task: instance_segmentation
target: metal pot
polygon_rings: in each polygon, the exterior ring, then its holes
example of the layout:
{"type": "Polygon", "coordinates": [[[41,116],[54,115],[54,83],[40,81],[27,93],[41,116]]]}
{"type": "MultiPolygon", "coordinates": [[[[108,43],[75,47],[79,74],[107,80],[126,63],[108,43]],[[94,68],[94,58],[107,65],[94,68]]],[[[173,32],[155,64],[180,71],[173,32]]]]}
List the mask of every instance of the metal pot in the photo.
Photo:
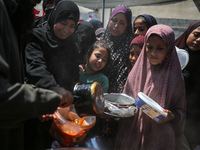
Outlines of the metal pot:
{"type": "Polygon", "coordinates": [[[73,90],[74,96],[74,103],[77,114],[80,116],[96,115],[101,114],[104,112],[104,104],[103,91],[101,86],[98,82],[95,82],[91,83],[77,83],[74,87],[74,92],[73,90]]]}

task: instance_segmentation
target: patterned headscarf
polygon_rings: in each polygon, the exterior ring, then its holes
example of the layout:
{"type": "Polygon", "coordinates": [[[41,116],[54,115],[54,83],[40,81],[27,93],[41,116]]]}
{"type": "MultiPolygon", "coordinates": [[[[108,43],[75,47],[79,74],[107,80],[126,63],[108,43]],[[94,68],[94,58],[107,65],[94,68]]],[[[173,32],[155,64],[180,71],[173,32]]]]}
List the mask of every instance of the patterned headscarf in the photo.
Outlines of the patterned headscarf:
{"type": "Polygon", "coordinates": [[[149,148],[152,149],[166,149],[167,146],[169,150],[170,149],[174,149],[178,150],[182,140],[181,136],[183,132],[184,127],[185,115],[185,91],[184,82],[182,74],[180,65],[176,51],[174,43],[174,38],[175,38],[173,30],[169,26],[163,25],[157,25],[150,27],[146,34],[144,46],[136,63],[131,71],[129,75],[123,92],[131,96],[136,99],[138,92],[143,92],[157,102],[162,107],[166,109],[171,110],[176,117],[173,121],[161,125],[156,123],[155,121],[145,114],[140,110],[135,114],[133,118],[126,119],[120,123],[119,130],[117,137],[116,147],[123,149],[137,149],[144,150],[149,148]],[[157,65],[151,65],[147,57],[146,52],[146,44],[148,39],[152,34],[156,34],[162,38],[168,49],[168,54],[165,59],[161,64],[157,65]],[[129,127],[127,130],[127,126],[129,127]]]}
{"type": "Polygon", "coordinates": [[[108,27],[109,25],[107,27],[104,36],[103,34],[103,39],[105,39],[110,46],[112,51],[112,57],[111,61],[108,62],[108,67],[104,69],[104,74],[108,77],[109,81],[109,88],[108,92],[116,93],[120,93],[123,91],[124,85],[126,81],[128,74],[130,66],[131,68],[129,57],[130,50],[129,52],[130,41],[131,42],[133,38],[131,25],[132,13],[130,9],[128,7],[119,5],[121,6],[116,7],[112,13],[110,17],[109,22],[115,15],[119,13],[123,13],[125,15],[127,22],[127,27],[124,33],[121,35],[117,37],[115,37],[111,35],[108,27]]]}

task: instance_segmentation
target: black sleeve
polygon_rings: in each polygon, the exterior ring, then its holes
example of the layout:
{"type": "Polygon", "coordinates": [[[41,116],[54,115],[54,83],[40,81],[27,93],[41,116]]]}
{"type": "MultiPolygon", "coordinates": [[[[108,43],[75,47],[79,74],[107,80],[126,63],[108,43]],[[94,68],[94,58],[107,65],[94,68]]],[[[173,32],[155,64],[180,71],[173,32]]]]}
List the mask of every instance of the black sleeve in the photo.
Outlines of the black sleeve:
{"type": "Polygon", "coordinates": [[[41,47],[36,42],[32,42],[28,44],[27,45],[25,50],[26,68],[26,82],[32,84],[33,84],[38,87],[42,87],[48,89],[53,89],[60,86],[56,83],[56,81],[54,77],[49,71],[45,63],[44,55],[41,47]]]}

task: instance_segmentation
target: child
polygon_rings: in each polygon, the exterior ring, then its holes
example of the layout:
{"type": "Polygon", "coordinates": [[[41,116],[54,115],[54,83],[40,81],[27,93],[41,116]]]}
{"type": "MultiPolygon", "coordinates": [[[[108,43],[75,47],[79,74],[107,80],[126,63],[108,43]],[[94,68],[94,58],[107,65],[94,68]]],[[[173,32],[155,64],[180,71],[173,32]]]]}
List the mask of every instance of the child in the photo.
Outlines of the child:
{"type": "Polygon", "coordinates": [[[150,27],[145,36],[145,40],[143,48],[139,57],[134,66],[129,74],[127,81],[124,88],[123,92],[136,99],[139,92],[142,92],[151,98],[164,108],[164,112],[167,113],[167,117],[164,118],[158,122],[156,122],[140,110],[132,117],[122,120],[120,120],[119,127],[116,139],[115,149],[119,149],[152,150],[159,150],[163,149],[168,150],[180,150],[185,120],[185,91],[184,80],[182,75],[181,68],[174,44],[174,38],[175,38],[173,30],[169,26],[163,25],[157,25],[150,27]]]}
{"type": "Polygon", "coordinates": [[[140,15],[135,18],[133,25],[133,29],[134,35],[135,37],[141,35],[143,35],[144,36],[149,28],[152,26],[157,24],[157,23],[156,19],[152,16],[151,15],[143,14],[144,15],[140,15]]]}
{"type": "Polygon", "coordinates": [[[106,41],[101,40],[94,43],[93,45],[89,50],[86,56],[86,63],[85,68],[82,72],[80,76],[79,81],[82,83],[90,83],[95,81],[99,83],[102,87],[104,93],[107,93],[109,85],[109,83],[108,79],[104,74],[100,72],[106,65],[108,60],[110,59],[110,53],[111,51],[109,47],[105,42],[106,41]]]}
{"type": "Polygon", "coordinates": [[[136,37],[132,40],[132,41],[130,45],[130,53],[129,57],[132,67],[133,67],[136,62],[137,58],[138,58],[143,46],[144,42],[144,40],[145,36],[138,36],[136,37]]]}

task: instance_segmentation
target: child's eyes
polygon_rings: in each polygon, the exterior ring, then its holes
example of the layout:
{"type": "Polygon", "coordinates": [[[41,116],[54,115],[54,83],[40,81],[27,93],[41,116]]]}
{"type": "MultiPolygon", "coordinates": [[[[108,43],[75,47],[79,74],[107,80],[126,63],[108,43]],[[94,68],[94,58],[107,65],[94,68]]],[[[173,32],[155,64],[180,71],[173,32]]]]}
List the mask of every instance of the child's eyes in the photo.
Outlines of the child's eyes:
{"type": "Polygon", "coordinates": [[[135,32],[137,29],[141,32],[145,31],[145,29],[143,28],[135,28],[135,32]]]}
{"type": "MultiPolygon", "coordinates": [[[[153,51],[153,47],[149,46],[147,46],[147,49],[151,51],[152,49],[153,51]]],[[[156,49],[156,50],[161,51],[165,48],[159,47],[157,48],[156,49]]]]}
{"type": "Polygon", "coordinates": [[[98,58],[102,57],[100,56],[102,55],[96,54],[94,55],[98,58]]]}
{"type": "Polygon", "coordinates": [[[125,23],[124,22],[120,22],[121,25],[125,25],[125,23]]]}
{"type": "Polygon", "coordinates": [[[200,37],[200,33],[194,33],[195,38],[199,38],[200,37]]]}
{"type": "Polygon", "coordinates": [[[107,62],[107,59],[103,59],[104,62],[107,62]]]}
{"type": "Polygon", "coordinates": [[[150,50],[154,48],[150,46],[147,46],[147,50],[148,49],[150,50]]]}
{"type": "Polygon", "coordinates": [[[139,29],[140,33],[141,32],[145,31],[145,29],[139,29]]]}
{"type": "Polygon", "coordinates": [[[164,49],[162,48],[158,48],[157,47],[158,51],[162,51],[164,49]]]}

